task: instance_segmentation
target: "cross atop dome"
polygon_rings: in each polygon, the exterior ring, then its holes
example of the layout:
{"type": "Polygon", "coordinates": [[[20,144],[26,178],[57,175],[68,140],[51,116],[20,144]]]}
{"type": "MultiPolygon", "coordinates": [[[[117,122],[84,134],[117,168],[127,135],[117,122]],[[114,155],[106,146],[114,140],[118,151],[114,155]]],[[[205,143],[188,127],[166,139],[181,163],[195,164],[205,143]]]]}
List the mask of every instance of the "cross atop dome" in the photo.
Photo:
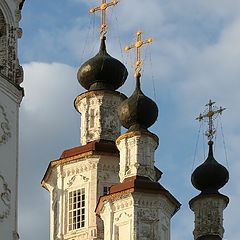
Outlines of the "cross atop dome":
{"type": "Polygon", "coordinates": [[[208,129],[205,134],[208,138],[208,140],[212,142],[213,137],[216,132],[216,130],[214,126],[214,121],[220,113],[221,115],[223,111],[227,109],[222,107],[218,108],[215,106],[214,107],[215,102],[214,102],[210,99],[208,103],[205,106],[209,108],[203,112],[205,113],[202,113],[195,119],[200,121],[207,120],[208,122],[208,129]]]}
{"type": "Polygon", "coordinates": [[[100,0],[103,2],[98,6],[94,7],[89,10],[90,13],[95,13],[97,11],[101,11],[101,25],[99,29],[101,35],[101,39],[102,38],[106,35],[108,26],[107,24],[106,17],[106,11],[108,7],[113,6],[114,6],[119,3],[119,0],[113,0],[112,2],[108,2],[105,0],[100,0]]]}
{"type": "Polygon", "coordinates": [[[135,71],[135,77],[137,77],[141,72],[143,64],[143,60],[141,58],[141,47],[146,44],[149,44],[153,42],[153,38],[150,37],[145,40],[142,40],[142,33],[143,32],[139,31],[136,33],[137,39],[135,43],[131,45],[127,45],[125,48],[125,51],[128,51],[132,49],[136,49],[136,54],[135,71]]]}

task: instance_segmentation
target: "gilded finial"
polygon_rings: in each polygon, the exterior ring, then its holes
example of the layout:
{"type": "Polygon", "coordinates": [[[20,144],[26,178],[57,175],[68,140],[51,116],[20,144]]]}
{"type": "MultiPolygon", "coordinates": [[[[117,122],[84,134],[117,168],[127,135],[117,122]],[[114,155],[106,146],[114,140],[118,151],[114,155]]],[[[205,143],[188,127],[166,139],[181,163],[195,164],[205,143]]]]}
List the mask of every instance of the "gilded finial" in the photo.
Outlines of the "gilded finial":
{"type": "Polygon", "coordinates": [[[145,40],[142,40],[142,33],[143,32],[139,31],[136,33],[137,39],[135,43],[131,45],[127,45],[125,48],[125,51],[128,51],[132,49],[136,49],[136,53],[135,70],[135,77],[139,76],[141,72],[143,63],[143,60],[141,58],[141,47],[146,44],[149,44],[153,42],[153,38],[150,37],[145,40]]]}
{"type": "Polygon", "coordinates": [[[223,111],[227,109],[222,107],[218,108],[215,106],[213,105],[216,103],[211,100],[209,100],[209,102],[204,106],[209,107],[203,112],[205,113],[202,113],[195,119],[199,121],[207,120],[208,122],[208,129],[205,134],[208,137],[209,143],[213,144],[213,138],[216,132],[216,130],[214,126],[214,121],[220,113],[221,115],[223,111]]]}
{"type": "Polygon", "coordinates": [[[94,7],[89,10],[90,13],[95,13],[97,11],[101,11],[101,25],[99,29],[101,37],[102,38],[106,35],[108,27],[106,19],[106,11],[108,7],[113,6],[114,6],[119,3],[119,0],[114,0],[111,2],[107,2],[106,0],[102,0],[102,3],[98,6],[94,7]]]}

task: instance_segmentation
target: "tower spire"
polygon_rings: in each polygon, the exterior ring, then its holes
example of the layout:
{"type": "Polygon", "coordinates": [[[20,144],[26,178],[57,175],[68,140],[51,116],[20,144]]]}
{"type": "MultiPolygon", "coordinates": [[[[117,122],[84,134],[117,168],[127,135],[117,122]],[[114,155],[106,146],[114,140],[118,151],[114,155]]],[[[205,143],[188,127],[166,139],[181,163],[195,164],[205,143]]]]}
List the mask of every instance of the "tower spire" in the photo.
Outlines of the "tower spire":
{"type": "Polygon", "coordinates": [[[142,31],[137,31],[139,32],[136,32],[137,39],[135,43],[131,45],[127,45],[125,48],[125,51],[128,51],[132,49],[136,49],[136,53],[135,70],[135,77],[139,76],[141,72],[143,64],[143,60],[141,58],[141,49],[143,45],[152,43],[153,42],[153,38],[150,37],[145,40],[142,40],[142,31]]]}
{"type": "Polygon", "coordinates": [[[102,3],[98,6],[94,7],[89,10],[90,13],[95,13],[97,11],[101,11],[101,24],[99,29],[101,37],[102,38],[106,35],[108,26],[106,19],[106,11],[110,6],[114,6],[119,3],[119,0],[114,0],[110,2],[108,2],[105,0],[101,0],[102,3]]]}
{"type": "Polygon", "coordinates": [[[207,109],[204,113],[200,114],[196,120],[202,121],[203,120],[208,120],[208,129],[206,132],[206,136],[208,137],[209,153],[207,158],[204,163],[197,167],[192,174],[191,179],[193,186],[202,192],[199,195],[190,200],[189,204],[191,209],[195,215],[195,228],[193,232],[194,236],[194,240],[208,240],[212,239],[217,240],[222,240],[224,232],[223,223],[223,211],[227,206],[230,199],[226,196],[222,195],[219,191],[229,180],[229,174],[226,168],[216,161],[213,155],[213,142],[212,140],[216,131],[214,127],[214,121],[220,113],[221,115],[225,108],[218,108],[214,106],[215,102],[209,100],[208,104],[206,104],[207,109]]]}
{"type": "Polygon", "coordinates": [[[199,117],[196,118],[196,120],[203,121],[203,120],[207,120],[208,122],[208,129],[205,134],[208,138],[209,142],[212,142],[214,135],[216,132],[216,130],[214,126],[214,121],[220,113],[221,115],[223,111],[227,109],[222,107],[218,108],[215,106],[214,107],[215,102],[214,102],[210,99],[208,103],[205,106],[209,108],[203,112],[205,113],[200,113],[199,117]]]}

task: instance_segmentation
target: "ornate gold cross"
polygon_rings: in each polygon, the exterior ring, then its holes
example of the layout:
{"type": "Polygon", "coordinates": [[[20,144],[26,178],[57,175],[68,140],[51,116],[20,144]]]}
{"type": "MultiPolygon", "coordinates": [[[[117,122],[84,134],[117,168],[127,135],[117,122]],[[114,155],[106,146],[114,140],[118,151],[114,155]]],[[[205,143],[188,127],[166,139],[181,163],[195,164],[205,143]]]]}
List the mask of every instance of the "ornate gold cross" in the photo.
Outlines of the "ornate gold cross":
{"type": "Polygon", "coordinates": [[[143,62],[143,60],[141,58],[141,47],[146,44],[149,44],[153,42],[153,38],[151,38],[151,37],[145,40],[142,40],[142,33],[143,32],[139,31],[136,33],[137,39],[135,43],[131,45],[127,45],[125,48],[125,51],[129,51],[131,49],[136,49],[136,54],[135,71],[135,77],[137,77],[140,73],[142,68],[143,62]]]}
{"type": "Polygon", "coordinates": [[[208,104],[204,105],[209,108],[202,114],[198,115],[200,116],[195,119],[201,121],[207,119],[208,123],[208,130],[206,132],[206,136],[207,136],[209,141],[212,141],[213,138],[215,133],[216,133],[216,129],[214,127],[214,118],[215,120],[218,115],[218,114],[222,114],[223,111],[227,109],[222,107],[218,108],[215,106],[213,105],[216,103],[211,101],[213,100],[209,100],[208,104]]]}
{"type": "Polygon", "coordinates": [[[101,38],[106,35],[108,26],[106,22],[106,12],[107,8],[111,6],[116,6],[114,5],[118,4],[119,0],[114,0],[111,2],[107,2],[106,0],[102,0],[102,1],[101,5],[98,6],[90,9],[89,12],[91,13],[95,13],[97,11],[101,11],[101,25],[99,29],[100,29],[101,38]]]}

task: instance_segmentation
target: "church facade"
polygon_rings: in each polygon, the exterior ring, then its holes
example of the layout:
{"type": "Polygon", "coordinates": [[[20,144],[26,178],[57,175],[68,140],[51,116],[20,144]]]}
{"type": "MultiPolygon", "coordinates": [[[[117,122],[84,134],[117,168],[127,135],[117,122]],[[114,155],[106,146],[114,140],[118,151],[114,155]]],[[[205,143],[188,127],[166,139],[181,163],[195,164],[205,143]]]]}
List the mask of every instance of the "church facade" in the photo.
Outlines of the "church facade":
{"type": "Polygon", "coordinates": [[[23,80],[23,72],[22,68],[19,64],[18,58],[17,43],[18,39],[21,38],[22,32],[19,24],[21,17],[21,9],[23,4],[23,0],[1,0],[0,3],[0,238],[6,240],[19,240],[17,223],[18,205],[18,145],[19,107],[24,94],[23,89],[19,86],[23,80]]]}

